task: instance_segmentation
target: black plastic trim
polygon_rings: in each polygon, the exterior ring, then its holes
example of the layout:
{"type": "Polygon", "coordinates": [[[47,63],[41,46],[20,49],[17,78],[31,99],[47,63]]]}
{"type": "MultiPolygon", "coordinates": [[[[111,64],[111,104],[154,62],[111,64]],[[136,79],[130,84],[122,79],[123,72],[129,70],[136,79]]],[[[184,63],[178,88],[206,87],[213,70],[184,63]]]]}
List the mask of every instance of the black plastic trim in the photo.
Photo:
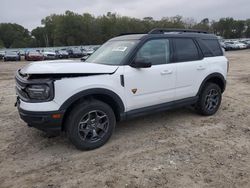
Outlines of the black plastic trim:
{"type": "Polygon", "coordinates": [[[124,79],[124,75],[120,75],[120,80],[122,88],[123,87],[125,86],[124,79]]]}
{"type": "Polygon", "coordinates": [[[107,89],[99,88],[96,88],[92,89],[88,89],[80,92],[72,96],[62,104],[59,110],[65,110],[72,104],[76,101],[84,97],[98,94],[99,95],[106,95],[112,98],[116,103],[119,107],[119,112],[122,113],[124,112],[125,108],[123,103],[120,97],[115,93],[114,92],[107,89]]]}
{"type": "Polygon", "coordinates": [[[147,33],[150,34],[159,34],[163,33],[164,34],[166,32],[179,32],[183,33],[181,32],[188,33],[197,33],[208,34],[208,32],[203,30],[186,29],[171,28],[155,28],[153,29],[147,33]]]}
{"type": "Polygon", "coordinates": [[[171,109],[178,108],[184,106],[191,105],[197,102],[198,98],[198,96],[194,96],[196,97],[192,97],[175,101],[173,101],[165,103],[142,108],[129,111],[124,114],[124,116],[121,116],[125,119],[131,119],[137,117],[142,116],[159,112],[171,109]]]}
{"type": "Polygon", "coordinates": [[[223,83],[222,94],[225,90],[226,86],[226,81],[224,77],[221,73],[213,73],[209,75],[203,80],[197,93],[197,96],[199,96],[202,90],[209,79],[216,78],[220,79],[223,83]]]}
{"type": "Polygon", "coordinates": [[[17,103],[17,106],[19,113],[21,119],[29,125],[27,126],[33,127],[46,132],[60,132],[62,129],[63,118],[65,111],[56,111],[40,112],[28,111],[24,110],[19,107],[19,103],[17,103]],[[53,114],[61,114],[61,117],[58,119],[51,118],[53,114]]]}

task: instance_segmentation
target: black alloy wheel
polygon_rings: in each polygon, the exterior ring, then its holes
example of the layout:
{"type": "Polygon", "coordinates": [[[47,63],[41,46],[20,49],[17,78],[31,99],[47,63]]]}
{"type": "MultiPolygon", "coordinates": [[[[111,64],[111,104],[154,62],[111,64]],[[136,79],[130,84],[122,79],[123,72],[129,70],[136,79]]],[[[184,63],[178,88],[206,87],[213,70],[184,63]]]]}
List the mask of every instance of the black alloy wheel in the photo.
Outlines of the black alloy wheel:
{"type": "Polygon", "coordinates": [[[196,108],[197,112],[203,115],[205,115],[207,116],[215,114],[218,110],[220,106],[222,98],[221,89],[217,84],[213,83],[207,83],[202,90],[199,96],[199,98],[196,104],[196,108]]]}
{"type": "Polygon", "coordinates": [[[111,107],[107,104],[101,101],[93,99],[89,99],[81,102],[73,108],[66,119],[65,125],[67,134],[70,140],[78,149],[83,150],[89,150],[97,148],[102,146],[108,141],[112,134],[116,124],[116,118],[114,113],[111,107]]]}

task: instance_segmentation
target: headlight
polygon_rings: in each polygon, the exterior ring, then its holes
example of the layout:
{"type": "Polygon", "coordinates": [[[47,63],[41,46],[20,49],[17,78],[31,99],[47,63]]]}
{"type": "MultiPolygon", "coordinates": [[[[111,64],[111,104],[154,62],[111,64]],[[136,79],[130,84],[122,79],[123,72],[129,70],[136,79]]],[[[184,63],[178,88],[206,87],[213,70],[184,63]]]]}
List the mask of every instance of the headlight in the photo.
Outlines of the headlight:
{"type": "Polygon", "coordinates": [[[30,99],[41,100],[46,100],[50,98],[50,90],[49,86],[48,86],[44,84],[45,85],[28,85],[25,90],[27,93],[30,99]]]}

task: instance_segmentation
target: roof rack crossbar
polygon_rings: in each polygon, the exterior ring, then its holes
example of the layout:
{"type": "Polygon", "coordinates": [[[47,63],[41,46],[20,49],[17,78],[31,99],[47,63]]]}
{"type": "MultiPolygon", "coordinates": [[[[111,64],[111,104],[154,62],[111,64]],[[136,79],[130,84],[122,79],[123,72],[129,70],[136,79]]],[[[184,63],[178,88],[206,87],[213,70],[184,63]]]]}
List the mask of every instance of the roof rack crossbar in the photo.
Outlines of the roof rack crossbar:
{"type": "Polygon", "coordinates": [[[199,33],[208,34],[208,32],[206,31],[200,30],[184,29],[175,29],[159,28],[155,28],[148,32],[148,34],[163,34],[169,32],[173,32],[188,33],[199,33]]]}

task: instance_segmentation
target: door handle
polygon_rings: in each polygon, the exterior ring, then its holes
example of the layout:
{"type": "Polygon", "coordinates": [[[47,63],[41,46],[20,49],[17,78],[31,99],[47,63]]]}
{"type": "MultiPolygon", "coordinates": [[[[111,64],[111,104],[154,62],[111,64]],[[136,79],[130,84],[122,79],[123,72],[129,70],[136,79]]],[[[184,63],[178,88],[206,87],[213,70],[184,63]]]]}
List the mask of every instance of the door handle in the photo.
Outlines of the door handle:
{"type": "Polygon", "coordinates": [[[207,69],[203,66],[199,66],[198,65],[197,70],[204,70],[207,69]]]}
{"type": "Polygon", "coordinates": [[[171,70],[164,70],[161,72],[161,76],[162,75],[172,74],[174,72],[171,70]]]}

